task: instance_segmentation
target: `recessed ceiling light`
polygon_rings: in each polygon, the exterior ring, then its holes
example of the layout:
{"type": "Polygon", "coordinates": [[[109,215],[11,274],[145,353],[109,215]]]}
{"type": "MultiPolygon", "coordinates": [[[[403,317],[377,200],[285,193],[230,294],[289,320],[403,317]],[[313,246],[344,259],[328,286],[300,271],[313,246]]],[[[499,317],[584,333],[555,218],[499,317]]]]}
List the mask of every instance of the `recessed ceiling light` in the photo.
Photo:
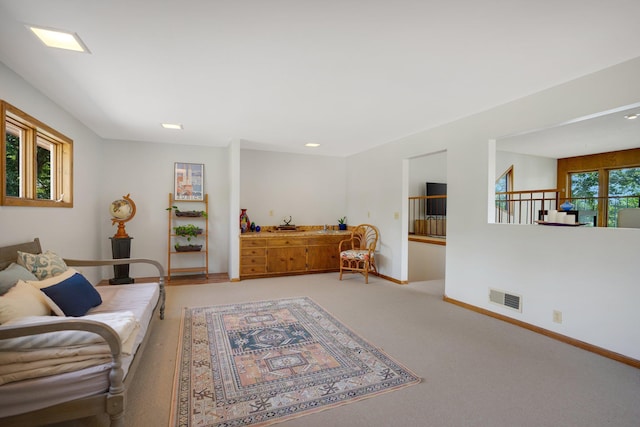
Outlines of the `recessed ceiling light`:
{"type": "Polygon", "coordinates": [[[317,143],[306,143],[305,146],[307,147],[311,147],[313,148],[318,147],[321,145],[317,143]]]}
{"type": "Polygon", "coordinates": [[[180,130],[184,129],[183,128],[182,124],[163,123],[162,122],[162,127],[166,129],[180,130]]]}
{"type": "Polygon", "coordinates": [[[31,26],[27,26],[46,46],[56,48],[89,53],[88,49],[81,40],[77,34],[59,30],[31,26]]]}
{"type": "Polygon", "coordinates": [[[636,119],[636,118],[640,117],[640,113],[635,113],[633,114],[625,115],[624,118],[630,120],[636,119]]]}

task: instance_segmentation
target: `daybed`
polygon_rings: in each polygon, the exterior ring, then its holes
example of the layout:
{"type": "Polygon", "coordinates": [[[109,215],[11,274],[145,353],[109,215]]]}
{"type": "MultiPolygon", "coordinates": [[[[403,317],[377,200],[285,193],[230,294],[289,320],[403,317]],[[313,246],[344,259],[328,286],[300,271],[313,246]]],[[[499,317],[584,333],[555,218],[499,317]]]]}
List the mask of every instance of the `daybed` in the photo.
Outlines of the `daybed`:
{"type": "MultiPolygon", "coordinates": [[[[160,318],[164,317],[165,292],[164,287],[164,270],[157,261],[131,258],[111,260],[79,260],[63,259],[68,269],[138,263],[148,263],[158,268],[159,276],[157,283],[138,283],[126,285],[109,285],[91,287],[98,291],[102,302],[84,316],[74,317],[56,315],[44,316],[19,316],[0,325],[0,356],[5,356],[5,362],[0,363],[1,382],[0,389],[0,426],[36,426],[108,413],[112,426],[124,427],[125,392],[131,381],[149,335],[152,317],[158,309],[160,318]],[[95,340],[97,334],[105,340],[86,346],[85,363],[93,366],[75,368],[73,364],[65,365],[70,372],[55,373],[55,369],[39,376],[38,369],[28,371],[27,378],[13,377],[13,359],[23,360],[22,354],[34,355],[35,342],[46,343],[36,351],[50,351],[49,346],[58,344],[54,351],[66,352],[80,348],[85,352],[85,346],[77,343],[88,336],[95,340]],[[94,357],[88,349],[100,348],[102,353],[94,357]],[[109,319],[117,319],[113,324],[109,319]],[[128,335],[123,335],[126,328],[128,335]]],[[[26,254],[42,254],[39,238],[32,242],[0,247],[0,270],[13,266],[19,253],[26,254]]],[[[39,297],[38,282],[18,282],[23,288],[29,283],[28,293],[35,289],[39,297]]],[[[80,272],[68,270],[66,275],[82,276],[80,272]]],[[[86,288],[91,286],[87,281],[86,288]]]]}

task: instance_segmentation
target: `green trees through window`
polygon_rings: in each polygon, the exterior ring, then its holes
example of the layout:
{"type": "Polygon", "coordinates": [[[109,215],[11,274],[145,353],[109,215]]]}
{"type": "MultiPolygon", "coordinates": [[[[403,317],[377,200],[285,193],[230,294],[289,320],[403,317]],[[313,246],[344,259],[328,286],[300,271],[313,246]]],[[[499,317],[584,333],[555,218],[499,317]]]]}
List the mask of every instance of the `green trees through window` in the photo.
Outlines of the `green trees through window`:
{"type": "Polygon", "coordinates": [[[6,158],[5,162],[6,170],[6,195],[13,197],[20,197],[20,141],[19,137],[8,132],[6,134],[6,158]]]}
{"type": "Polygon", "coordinates": [[[2,169],[0,176],[0,204],[14,206],[73,207],[73,193],[72,189],[73,165],[72,157],[73,149],[73,141],[43,123],[5,102],[0,100],[0,128],[4,138],[0,141],[2,169]]]}
{"type": "Polygon", "coordinates": [[[52,190],[51,186],[52,182],[52,161],[53,163],[52,153],[53,149],[52,144],[42,144],[38,142],[36,153],[36,193],[37,199],[52,199],[52,190]]]}
{"type": "Polygon", "coordinates": [[[640,167],[615,169],[604,170],[602,174],[597,171],[571,173],[571,199],[578,211],[585,211],[598,212],[600,202],[606,206],[603,211],[607,213],[607,227],[617,227],[617,214],[620,209],[624,208],[639,207],[640,183],[640,167]]]}

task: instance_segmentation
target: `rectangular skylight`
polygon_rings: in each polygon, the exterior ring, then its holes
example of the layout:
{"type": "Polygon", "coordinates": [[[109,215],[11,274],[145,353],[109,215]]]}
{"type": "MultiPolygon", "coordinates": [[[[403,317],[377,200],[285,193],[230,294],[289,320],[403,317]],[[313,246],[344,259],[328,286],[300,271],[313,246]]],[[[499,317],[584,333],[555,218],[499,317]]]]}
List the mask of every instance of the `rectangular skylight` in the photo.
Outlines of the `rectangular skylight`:
{"type": "Polygon", "coordinates": [[[162,122],[162,127],[166,129],[170,129],[179,130],[183,129],[183,128],[182,124],[163,123],[162,122]]]}
{"type": "Polygon", "coordinates": [[[88,53],[89,51],[77,34],[59,30],[49,29],[32,26],[27,26],[46,46],[56,48],[88,53]]]}

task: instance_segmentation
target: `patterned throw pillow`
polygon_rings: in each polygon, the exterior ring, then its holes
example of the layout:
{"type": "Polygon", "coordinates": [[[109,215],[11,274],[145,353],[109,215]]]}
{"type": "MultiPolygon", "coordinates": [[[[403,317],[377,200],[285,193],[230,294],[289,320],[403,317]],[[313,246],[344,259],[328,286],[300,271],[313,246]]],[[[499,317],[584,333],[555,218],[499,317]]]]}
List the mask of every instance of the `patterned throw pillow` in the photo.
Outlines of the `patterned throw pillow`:
{"type": "Polygon", "coordinates": [[[68,268],[62,258],[50,251],[48,251],[42,254],[32,254],[18,251],[17,263],[23,266],[40,280],[55,276],[65,272],[68,268]]]}

